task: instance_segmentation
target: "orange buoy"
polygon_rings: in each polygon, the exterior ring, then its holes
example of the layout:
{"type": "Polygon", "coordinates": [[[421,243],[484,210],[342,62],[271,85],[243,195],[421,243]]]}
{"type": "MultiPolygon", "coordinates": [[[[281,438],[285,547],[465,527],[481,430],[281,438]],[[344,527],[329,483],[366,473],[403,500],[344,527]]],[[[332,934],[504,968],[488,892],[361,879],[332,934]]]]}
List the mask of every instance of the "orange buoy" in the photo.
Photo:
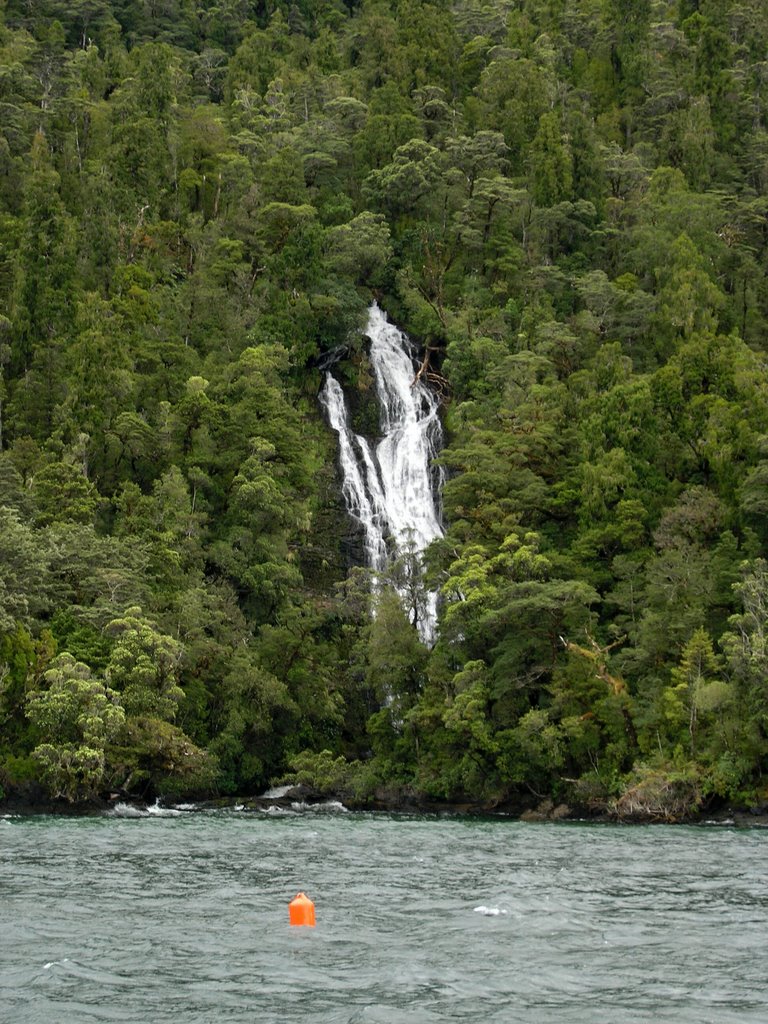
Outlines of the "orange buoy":
{"type": "Polygon", "coordinates": [[[289,905],[289,920],[291,926],[302,926],[315,927],[315,910],[314,903],[301,891],[289,905]]]}

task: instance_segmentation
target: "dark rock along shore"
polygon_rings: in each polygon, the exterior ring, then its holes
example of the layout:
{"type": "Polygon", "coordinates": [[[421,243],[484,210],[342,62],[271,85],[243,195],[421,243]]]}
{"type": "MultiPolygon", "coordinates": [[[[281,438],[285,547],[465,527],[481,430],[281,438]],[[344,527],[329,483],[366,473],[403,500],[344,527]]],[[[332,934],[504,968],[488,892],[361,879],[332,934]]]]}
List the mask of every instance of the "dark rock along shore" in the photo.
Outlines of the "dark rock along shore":
{"type": "MultiPolygon", "coordinates": [[[[614,824],[698,824],[707,823],[733,825],[739,827],[768,827],[768,805],[735,808],[727,806],[705,808],[698,813],[674,820],[646,817],[620,818],[603,808],[589,808],[557,803],[550,799],[520,798],[495,804],[472,801],[453,802],[429,800],[411,792],[383,793],[373,799],[357,800],[345,794],[326,793],[302,784],[289,788],[280,796],[258,795],[197,800],[193,794],[187,799],[159,800],[161,806],[172,807],[191,803],[196,810],[237,808],[246,812],[263,812],[271,808],[295,809],[297,805],[319,805],[337,801],[350,811],[411,814],[503,817],[530,823],[575,821],[614,824]]],[[[71,802],[49,798],[38,785],[8,793],[0,802],[0,814],[84,816],[103,813],[122,803],[145,810],[154,803],[131,794],[111,793],[90,801],[71,802]]]]}

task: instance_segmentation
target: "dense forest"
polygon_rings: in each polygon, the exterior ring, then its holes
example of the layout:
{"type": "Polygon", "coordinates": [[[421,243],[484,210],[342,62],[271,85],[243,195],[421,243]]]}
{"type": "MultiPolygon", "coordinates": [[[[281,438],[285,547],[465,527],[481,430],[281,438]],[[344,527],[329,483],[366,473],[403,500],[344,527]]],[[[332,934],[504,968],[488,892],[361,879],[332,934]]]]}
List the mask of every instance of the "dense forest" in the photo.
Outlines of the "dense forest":
{"type": "Polygon", "coordinates": [[[364,801],[390,793],[496,805],[523,797],[670,819],[718,801],[754,805],[768,797],[768,190],[768,10],[763,0],[76,0],[0,0],[0,788],[79,800],[112,791],[147,797],[253,794],[275,779],[297,779],[364,801]],[[372,382],[363,329],[373,296],[418,345],[443,402],[444,536],[419,559],[400,559],[374,596],[340,495],[335,443],[317,399],[329,354],[370,430],[372,382]],[[422,644],[402,593],[440,591],[439,639],[422,644]]]}

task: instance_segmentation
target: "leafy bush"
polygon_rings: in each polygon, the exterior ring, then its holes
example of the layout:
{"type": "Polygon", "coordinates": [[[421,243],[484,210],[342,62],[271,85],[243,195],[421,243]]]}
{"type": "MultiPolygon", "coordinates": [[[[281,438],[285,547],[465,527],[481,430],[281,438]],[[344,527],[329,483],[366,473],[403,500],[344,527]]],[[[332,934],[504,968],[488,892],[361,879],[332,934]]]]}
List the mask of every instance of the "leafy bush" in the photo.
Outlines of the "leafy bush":
{"type": "Polygon", "coordinates": [[[328,795],[358,795],[359,791],[365,788],[364,781],[366,773],[364,763],[359,761],[350,762],[343,756],[334,757],[331,751],[325,749],[319,752],[303,751],[293,757],[289,762],[292,771],[282,777],[281,782],[304,785],[328,795]]]}
{"type": "Polygon", "coordinates": [[[636,820],[674,822],[689,817],[697,812],[701,805],[703,797],[701,782],[697,767],[691,764],[682,769],[670,766],[665,768],[638,764],[628,778],[624,789],[620,796],[609,805],[609,811],[620,820],[636,820]]]}

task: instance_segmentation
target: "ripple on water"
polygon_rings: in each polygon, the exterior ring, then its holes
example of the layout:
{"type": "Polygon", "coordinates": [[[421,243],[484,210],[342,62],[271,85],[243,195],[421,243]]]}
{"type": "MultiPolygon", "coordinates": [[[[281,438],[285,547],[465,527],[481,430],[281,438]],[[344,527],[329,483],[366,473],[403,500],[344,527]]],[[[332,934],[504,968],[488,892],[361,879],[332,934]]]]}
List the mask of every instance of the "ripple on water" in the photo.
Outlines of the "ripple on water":
{"type": "Polygon", "coordinates": [[[147,1021],[151,1024],[418,1022],[457,1020],[511,1024],[631,1024],[653,1020],[689,1024],[763,1024],[768,987],[759,955],[768,924],[762,833],[657,827],[628,829],[470,821],[294,811],[288,816],[175,810],[176,816],[146,812],[81,819],[27,818],[12,821],[0,841],[0,1005],[11,1024],[78,1024],[91,1021],[147,1021]],[[290,929],[286,904],[300,890],[316,901],[317,929],[290,929]]]}

